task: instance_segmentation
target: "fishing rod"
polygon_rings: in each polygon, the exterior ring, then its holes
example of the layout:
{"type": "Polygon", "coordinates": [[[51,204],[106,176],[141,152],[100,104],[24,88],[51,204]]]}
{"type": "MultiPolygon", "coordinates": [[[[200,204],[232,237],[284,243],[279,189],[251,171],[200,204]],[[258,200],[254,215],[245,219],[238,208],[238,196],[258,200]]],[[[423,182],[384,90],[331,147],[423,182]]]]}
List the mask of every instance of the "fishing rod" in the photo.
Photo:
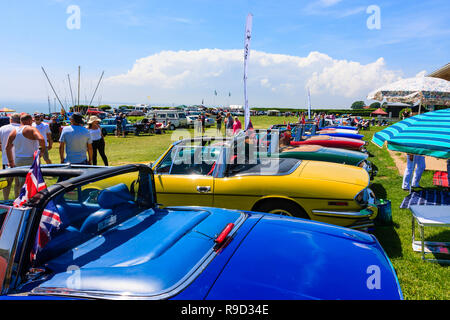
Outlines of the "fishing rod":
{"type": "Polygon", "coordinates": [[[65,113],[66,111],[54,88],[44,68],[42,67],[41,67],[53,91],[61,106],[64,111],[65,113]]]}

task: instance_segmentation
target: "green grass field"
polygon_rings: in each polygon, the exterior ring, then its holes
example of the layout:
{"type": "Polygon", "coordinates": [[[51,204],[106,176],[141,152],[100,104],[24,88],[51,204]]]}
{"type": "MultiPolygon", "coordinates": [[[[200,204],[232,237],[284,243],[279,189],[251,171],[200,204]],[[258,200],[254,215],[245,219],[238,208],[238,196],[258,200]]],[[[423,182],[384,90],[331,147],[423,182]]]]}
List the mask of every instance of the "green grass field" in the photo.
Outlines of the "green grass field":
{"type": "MultiPolygon", "coordinates": [[[[401,189],[402,178],[398,173],[396,166],[386,149],[381,149],[370,142],[368,149],[371,155],[370,159],[378,168],[378,175],[373,181],[371,187],[379,198],[391,200],[392,206],[393,226],[377,226],[374,233],[389,256],[396,270],[405,299],[438,299],[445,300],[450,298],[450,269],[446,266],[422,261],[419,253],[413,251],[411,245],[411,214],[409,210],[399,209],[401,202],[407,193],[401,189]]],[[[172,132],[160,135],[146,135],[138,136],[130,135],[125,138],[117,138],[113,136],[106,136],[106,152],[111,165],[117,165],[136,162],[148,163],[156,160],[172,141],[172,132]]],[[[261,116],[251,118],[255,128],[267,128],[272,124],[298,120],[294,117],[289,118],[261,116]]],[[[430,232],[427,228],[425,234],[428,240],[449,238],[450,233],[448,229],[437,229],[430,232]]],[[[420,184],[426,187],[432,187],[432,172],[425,171],[420,184]]],[[[384,128],[381,127],[373,127],[368,131],[363,131],[366,141],[370,141],[375,132],[384,128]]],[[[55,163],[59,163],[58,143],[55,143],[55,148],[50,151],[51,158],[55,163]]],[[[176,130],[175,133],[182,134],[182,130],[176,130]]],[[[187,132],[193,134],[193,128],[187,132]]],[[[99,156],[99,165],[103,164],[99,156]]],[[[214,127],[211,132],[216,132],[214,127]]]]}

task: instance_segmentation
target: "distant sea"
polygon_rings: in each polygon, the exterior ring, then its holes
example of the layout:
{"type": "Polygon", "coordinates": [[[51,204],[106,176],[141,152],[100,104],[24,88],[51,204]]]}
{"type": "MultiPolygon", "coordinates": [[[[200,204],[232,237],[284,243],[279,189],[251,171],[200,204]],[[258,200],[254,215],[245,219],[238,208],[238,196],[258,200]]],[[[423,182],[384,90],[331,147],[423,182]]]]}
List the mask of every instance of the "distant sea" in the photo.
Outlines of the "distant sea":
{"type": "MultiPolygon", "coordinates": [[[[28,101],[14,101],[0,100],[0,109],[5,108],[13,109],[17,112],[26,112],[32,114],[36,112],[48,114],[54,112],[60,112],[61,107],[58,101],[50,101],[50,107],[48,101],[38,101],[34,102],[28,101]]],[[[109,105],[115,108],[121,105],[135,105],[140,103],[138,102],[101,102],[102,105],[109,105]]],[[[152,103],[151,106],[177,106],[177,104],[157,103],[152,103]]],[[[276,109],[286,109],[281,107],[273,108],[276,109]]],[[[80,104],[88,104],[81,101],[80,100],[80,104]]],[[[66,110],[69,107],[65,105],[66,110]]],[[[303,110],[307,107],[302,107],[303,110]]],[[[271,109],[266,107],[265,109],[271,109]]],[[[333,109],[332,107],[328,109],[333,109]]]]}
{"type": "MultiPolygon", "coordinates": [[[[37,102],[23,101],[6,101],[0,100],[0,108],[7,108],[15,110],[17,112],[26,112],[32,114],[37,112],[46,114],[54,112],[60,112],[61,107],[58,102],[50,101],[50,107],[47,101],[42,102],[35,101],[37,102]]],[[[102,104],[106,104],[115,107],[121,105],[134,105],[137,103],[114,103],[102,102],[102,104]]],[[[66,110],[69,106],[65,106],[66,110]]],[[[84,104],[81,102],[80,100],[80,104],[84,104]]]]}

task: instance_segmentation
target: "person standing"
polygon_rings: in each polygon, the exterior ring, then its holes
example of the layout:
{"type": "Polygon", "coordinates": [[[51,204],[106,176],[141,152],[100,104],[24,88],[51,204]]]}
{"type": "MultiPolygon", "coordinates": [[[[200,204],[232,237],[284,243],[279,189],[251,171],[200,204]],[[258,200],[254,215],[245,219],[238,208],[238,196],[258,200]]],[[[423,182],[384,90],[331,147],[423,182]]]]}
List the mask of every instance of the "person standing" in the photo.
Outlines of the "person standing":
{"type": "Polygon", "coordinates": [[[200,116],[201,130],[203,134],[205,133],[206,123],[206,117],[204,112],[202,112],[200,116]]]}
{"type": "Polygon", "coordinates": [[[226,122],[226,134],[227,136],[231,136],[233,132],[233,122],[234,124],[233,117],[232,118],[231,113],[227,113],[226,122]]]}
{"type": "Polygon", "coordinates": [[[88,122],[88,128],[92,142],[93,155],[92,157],[93,165],[97,165],[97,150],[101,156],[105,166],[108,166],[108,161],[107,157],[105,153],[105,142],[100,125],[100,120],[97,116],[92,116],[88,122]]]}
{"type": "Polygon", "coordinates": [[[125,114],[122,114],[121,124],[122,130],[122,137],[125,138],[126,134],[126,127],[128,123],[128,119],[127,121],[126,116],[125,114]]]}
{"type": "Polygon", "coordinates": [[[425,160],[424,156],[418,155],[407,154],[407,165],[404,174],[402,186],[402,190],[409,190],[411,187],[416,188],[420,188],[419,184],[422,174],[426,167],[425,160]],[[410,179],[412,175],[412,180],[410,179]]]}
{"type": "MultiPolygon", "coordinates": [[[[0,139],[2,154],[2,169],[5,169],[9,167],[9,163],[6,150],[7,143],[9,136],[12,131],[16,130],[17,127],[20,127],[20,114],[15,113],[10,116],[10,124],[0,127],[0,139]]],[[[9,199],[9,196],[12,184],[13,178],[7,178],[8,186],[3,189],[3,195],[5,200],[9,199]]],[[[15,185],[15,193],[17,194],[19,191],[20,185],[18,184],[18,180],[16,180],[15,185]]],[[[13,148],[13,157],[15,157],[14,146],[13,148]]]]}
{"type": "Polygon", "coordinates": [[[16,127],[9,135],[6,148],[9,167],[24,166],[32,166],[34,159],[34,153],[38,150],[45,150],[45,141],[38,129],[32,126],[32,116],[29,114],[23,113],[20,118],[20,126],[16,127]]]}
{"type": "Polygon", "coordinates": [[[51,119],[50,125],[49,125],[52,137],[52,141],[58,141],[59,139],[61,129],[61,125],[58,120],[57,117],[53,116],[51,119]]]}
{"type": "Polygon", "coordinates": [[[306,122],[305,115],[302,111],[301,115],[301,119],[300,117],[299,122],[302,124],[300,125],[305,125],[306,122]]]}
{"type": "Polygon", "coordinates": [[[216,125],[217,133],[220,134],[221,132],[221,128],[223,119],[222,114],[223,113],[219,112],[216,117],[216,125]]]}
{"type": "Polygon", "coordinates": [[[238,117],[236,116],[233,123],[233,135],[235,135],[240,132],[241,128],[242,130],[242,125],[238,117]]]}
{"type": "MultiPolygon", "coordinates": [[[[0,130],[0,139],[2,154],[2,169],[6,169],[8,166],[8,159],[6,149],[7,144],[10,133],[20,126],[20,114],[16,113],[15,113],[10,116],[10,124],[1,127],[0,130]]],[[[14,146],[13,148],[13,158],[15,154],[14,150],[14,146]]]]}
{"type": "Polygon", "coordinates": [[[49,125],[41,120],[43,120],[43,115],[39,114],[35,114],[35,123],[33,123],[33,127],[37,128],[41,134],[44,138],[46,147],[45,148],[42,152],[43,159],[45,160],[47,164],[51,164],[52,163],[49,157],[49,155],[48,151],[52,149],[53,139],[52,141],[52,136],[49,125]]]}
{"type": "Polygon", "coordinates": [[[119,137],[122,131],[122,113],[118,113],[120,114],[116,114],[115,120],[116,128],[116,137],[119,137]]]}
{"type": "Polygon", "coordinates": [[[73,113],[70,118],[71,125],[63,128],[59,141],[60,143],[59,150],[61,163],[84,164],[91,164],[93,151],[92,146],[92,141],[88,129],[83,127],[84,120],[80,113],[73,113]],[[66,152],[66,158],[64,155],[66,152]]]}
{"type": "Polygon", "coordinates": [[[318,122],[319,130],[323,128],[325,125],[325,117],[324,113],[321,113],[319,119],[319,124],[318,122]]]}

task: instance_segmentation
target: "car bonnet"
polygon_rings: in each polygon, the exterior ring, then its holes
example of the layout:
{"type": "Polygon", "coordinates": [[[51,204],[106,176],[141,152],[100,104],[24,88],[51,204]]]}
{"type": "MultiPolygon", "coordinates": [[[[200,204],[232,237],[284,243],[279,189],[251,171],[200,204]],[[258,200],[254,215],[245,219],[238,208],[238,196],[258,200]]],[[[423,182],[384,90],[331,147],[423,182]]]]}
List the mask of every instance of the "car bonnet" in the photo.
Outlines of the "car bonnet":
{"type": "Polygon", "coordinates": [[[276,299],[401,299],[402,295],[395,273],[387,257],[374,237],[357,231],[301,219],[281,217],[273,215],[265,215],[250,232],[234,254],[208,294],[207,299],[254,299],[259,300],[276,299]],[[379,276],[379,287],[377,282],[375,276],[379,276]]]}

